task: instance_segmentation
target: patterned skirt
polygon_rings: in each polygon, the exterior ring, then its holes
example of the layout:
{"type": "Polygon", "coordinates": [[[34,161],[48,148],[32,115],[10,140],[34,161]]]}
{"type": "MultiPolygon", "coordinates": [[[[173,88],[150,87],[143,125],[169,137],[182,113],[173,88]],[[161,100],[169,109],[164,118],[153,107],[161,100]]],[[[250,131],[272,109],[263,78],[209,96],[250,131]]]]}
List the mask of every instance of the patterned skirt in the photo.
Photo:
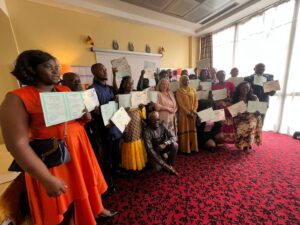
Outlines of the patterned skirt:
{"type": "Polygon", "coordinates": [[[252,113],[244,113],[234,118],[235,128],[236,126],[235,144],[238,149],[249,148],[255,143],[258,146],[262,144],[262,121],[261,116],[258,116],[252,113]]]}
{"type": "Polygon", "coordinates": [[[121,167],[126,169],[127,170],[141,170],[145,167],[147,160],[147,156],[144,144],[142,140],[142,124],[141,113],[139,109],[133,109],[128,112],[129,115],[131,119],[130,123],[127,126],[123,135],[123,141],[121,145],[121,167]]]}

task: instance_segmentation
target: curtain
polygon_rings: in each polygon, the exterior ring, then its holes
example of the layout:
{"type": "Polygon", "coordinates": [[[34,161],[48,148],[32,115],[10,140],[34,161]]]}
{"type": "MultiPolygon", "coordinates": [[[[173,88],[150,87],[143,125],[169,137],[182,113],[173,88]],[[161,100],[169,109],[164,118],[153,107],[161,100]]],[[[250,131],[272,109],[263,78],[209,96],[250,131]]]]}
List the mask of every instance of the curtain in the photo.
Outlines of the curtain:
{"type": "Polygon", "coordinates": [[[208,59],[208,63],[210,68],[213,64],[213,59],[212,42],[212,34],[210,34],[200,38],[202,39],[200,40],[201,44],[201,49],[200,60],[207,59],[208,59]]]}
{"type": "MultiPolygon", "coordinates": [[[[290,117],[294,116],[292,108],[297,109],[296,113],[300,113],[299,106],[295,105],[300,103],[298,98],[299,88],[294,84],[299,82],[299,76],[300,70],[296,63],[296,58],[299,59],[300,55],[299,45],[300,45],[299,23],[298,25],[294,48],[292,61],[289,61],[291,39],[293,19],[293,14],[295,5],[295,1],[289,1],[271,8],[260,14],[227,29],[214,34],[213,39],[214,65],[220,69],[224,69],[229,72],[231,67],[238,67],[240,72],[239,76],[243,77],[253,74],[254,70],[254,66],[258,63],[263,63],[267,66],[265,73],[274,74],[274,80],[279,80],[282,89],[276,93],[276,95],[270,98],[270,106],[267,113],[264,125],[264,130],[278,131],[290,134],[296,129],[290,117]],[[288,75],[285,71],[289,71],[288,75]]],[[[297,123],[300,124],[300,119],[297,123]]]]}
{"type": "Polygon", "coordinates": [[[236,27],[230,27],[226,29],[213,35],[213,53],[214,51],[213,58],[213,63],[214,67],[218,70],[223,70],[229,73],[229,72],[234,65],[233,61],[234,49],[235,28],[236,27]]]}

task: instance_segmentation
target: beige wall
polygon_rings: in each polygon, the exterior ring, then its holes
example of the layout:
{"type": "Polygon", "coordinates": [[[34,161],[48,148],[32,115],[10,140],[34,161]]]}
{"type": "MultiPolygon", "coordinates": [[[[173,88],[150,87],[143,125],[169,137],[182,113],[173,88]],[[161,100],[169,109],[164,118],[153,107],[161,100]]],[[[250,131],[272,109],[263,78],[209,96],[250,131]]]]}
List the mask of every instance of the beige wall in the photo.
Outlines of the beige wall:
{"type": "Polygon", "coordinates": [[[188,67],[190,63],[189,52],[189,37],[185,35],[149,26],[131,22],[127,22],[114,17],[103,15],[95,16],[62,9],[60,9],[23,0],[8,0],[7,6],[15,32],[17,41],[21,51],[27,49],[36,48],[48,51],[58,57],[61,63],[75,65],[90,65],[95,62],[94,54],[90,51],[88,46],[84,42],[85,36],[90,35],[93,39],[97,48],[106,48],[111,49],[112,40],[118,40],[120,48],[120,50],[127,50],[128,41],[131,41],[135,47],[135,51],[139,51],[144,52],[146,44],[150,45],[153,53],[157,53],[159,46],[163,46],[166,52],[161,62],[161,67],[188,67]]]}

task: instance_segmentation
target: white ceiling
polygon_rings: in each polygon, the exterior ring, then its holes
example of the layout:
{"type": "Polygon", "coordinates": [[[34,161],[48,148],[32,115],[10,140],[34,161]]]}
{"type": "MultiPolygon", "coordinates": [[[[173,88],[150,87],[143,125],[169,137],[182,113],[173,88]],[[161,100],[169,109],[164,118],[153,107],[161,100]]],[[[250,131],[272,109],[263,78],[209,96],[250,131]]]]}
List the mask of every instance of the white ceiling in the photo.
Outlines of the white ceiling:
{"type": "Polygon", "coordinates": [[[106,14],[115,16],[124,19],[150,25],[156,26],[194,36],[201,36],[207,33],[216,31],[256,12],[272,4],[281,1],[279,0],[31,0],[33,1],[58,7],[79,11],[96,13],[97,14],[106,14]]]}

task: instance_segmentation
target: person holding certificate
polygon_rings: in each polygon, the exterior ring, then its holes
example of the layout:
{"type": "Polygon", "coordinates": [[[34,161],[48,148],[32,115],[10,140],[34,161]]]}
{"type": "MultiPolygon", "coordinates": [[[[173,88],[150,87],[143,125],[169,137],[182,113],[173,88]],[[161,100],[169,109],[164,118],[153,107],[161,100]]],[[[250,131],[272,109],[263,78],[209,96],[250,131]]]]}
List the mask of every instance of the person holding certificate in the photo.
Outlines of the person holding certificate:
{"type": "Polygon", "coordinates": [[[68,72],[63,74],[63,78],[61,82],[62,84],[70,88],[72,92],[73,91],[82,91],[83,89],[81,85],[81,83],[80,76],[77,74],[72,72],[68,72]]]}
{"type": "MultiPolygon", "coordinates": [[[[215,152],[217,145],[219,145],[223,143],[223,135],[221,132],[221,127],[222,125],[220,121],[218,122],[211,121],[201,122],[201,118],[197,118],[197,130],[198,144],[200,149],[206,149],[211,152],[215,152]]],[[[213,108],[214,105],[212,100],[199,100],[199,104],[198,109],[197,111],[201,111],[209,108],[213,108]]]]}
{"type": "MultiPolygon", "coordinates": [[[[113,183],[113,176],[121,176],[123,175],[119,168],[120,158],[120,152],[119,145],[122,134],[117,127],[110,123],[107,125],[104,124],[103,118],[101,110],[101,105],[107,104],[111,101],[114,101],[115,99],[114,91],[112,86],[106,84],[107,80],[107,71],[104,65],[100,63],[97,63],[91,66],[91,71],[94,76],[93,84],[88,88],[94,88],[97,94],[100,105],[96,110],[92,111],[93,118],[92,123],[97,126],[100,133],[99,139],[100,139],[103,146],[103,160],[102,164],[106,181],[107,181],[109,188],[109,192],[115,192],[116,189],[113,183]]],[[[115,68],[112,73],[116,73],[115,68]]]]}
{"type": "Polygon", "coordinates": [[[157,102],[155,105],[155,109],[159,114],[159,118],[162,123],[175,135],[173,136],[177,136],[177,117],[176,119],[177,106],[175,98],[173,93],[170,91],[169,86],[169,81],[166,79],[161,79],[158,83],[156,89],[158,92],[157,102]]]}
{"type": "MultiPolygon", "coordinates": [[[[128,125],[127,125],[123,134],[123,141],[121,144],[121,167],[127,170],[131,170],[135,171],[137,170],[141,170],[145,167],[147,160],[147,155],[146,150],[144,144],[142,140],[142,118],[145,118],[145,111],[144,106],[140,106],[142,107],[128,109],[126,110],[131,120],[128,125]]],[[[133,80],[131,76],[126,76],[122,78],[119,90],[119,95],[126,94],[130,94],[133,88],[133,80]]]]}
{"type": "MultiPolygon", "coordinates": [[[[269,96],[273,96],[276,92],[274,91],[266,92],[265,94],[263,87],[264,83],[268,81],[273,81],[273,75],[264,73],[265,69],[265,65],[263,63],[259,63],[254,67],[255,74],[253,74],[244,78],[244,82],[245,81],[249,82],[253,91],[253,92],[258,98],[260,102],[267,102],[269,105],[269,96]]],[[[265,115],[262,115],[263,120],[264,122],[264,119],[265,115]]]]}
{"type": "MultiPolygon", "coordinates": [[[[255,113],[243,112],[245,113],[240,113],[234,118],[235,130],[235,144],[237,148],[243,150],[247,152],[251,149],[253,144],[260,145],[262,144],[262,119],[260,113],[255,113]]],[[[258,101],[257,96],[252,93],[249,82],[243,82],[237,86],[232,100],[233,104],[243,101],[246,103],[249,101],[258,101]]]]}
{"type": "MultiPolygon", "coordinates": [[[[40,93],[54,92],[66,92],[71,90],[67,87],[59,85],[60,80],[59,67],[55,58],[51,55],[45,52],[38,50],[28,50],[21,53],[17,58],[15,66],[12,73],[18,80],[26,86],[8,93],[0,108],[0,118],[1,126],[5,143],[8,149],[18,164],[25,172],[25,177],[28,197],[33,223],[38,225],[47,224],[73,224],[82,225],[87,224],[96,225],[95,216],[100,215],[107,217],[112,217],[115,213],[104,208],[102,204],[101,195],[107,190],[107,186],[100,168],[95,157],[94,153],[84,129],[80,122],[75,120],[64,123],[46,127],[40,98],[40,93]],[[30,139],[39,139],[46,140],[50,138],[64,139],[70,154],[71,159],[70,161],[51,168],[48,168],[41,159],[35,153],[29,144],[30,139]],[[65,137],[65,130],[67,134],[65,137]]],[[[81,118],[88,121],[87,113],[81,118]]]]}
{"type": "Polygon", "coordinates": [[[198,152],[197,133],[196,128],[196,118],[197,116],[196,111],[198,107],[198,101],[195,89],[189,87],[189,79],[187,75],[181,76],[179,83],[180,87],[176,93],[176,98],[178,106],[178,129],[179,151],[186,153],[190,153],[194,151],[198,152]]]}
{"type": "Polygon", "coordinates": [[[226,89],[227,91],[227,98],[223,100],[216,101],[216,107],[219,109],[224,109],[225,113],[226,119],[225,121],[222,121],[222,126],[221,130],[224,140],[225,143],[234,143],[234,139],[235,133],[233,123],[233,119],[231,115],[227,109],[227,107],[231,105],[231,99],[233,95],[235,88],[234,84],[230,82],[225,82],[225,78],[226,74],[224,70],[221,70],[217,72],[217,76],[219,83],[214,83],[212,87],[212,90],[217,90],[226,89]]]}

